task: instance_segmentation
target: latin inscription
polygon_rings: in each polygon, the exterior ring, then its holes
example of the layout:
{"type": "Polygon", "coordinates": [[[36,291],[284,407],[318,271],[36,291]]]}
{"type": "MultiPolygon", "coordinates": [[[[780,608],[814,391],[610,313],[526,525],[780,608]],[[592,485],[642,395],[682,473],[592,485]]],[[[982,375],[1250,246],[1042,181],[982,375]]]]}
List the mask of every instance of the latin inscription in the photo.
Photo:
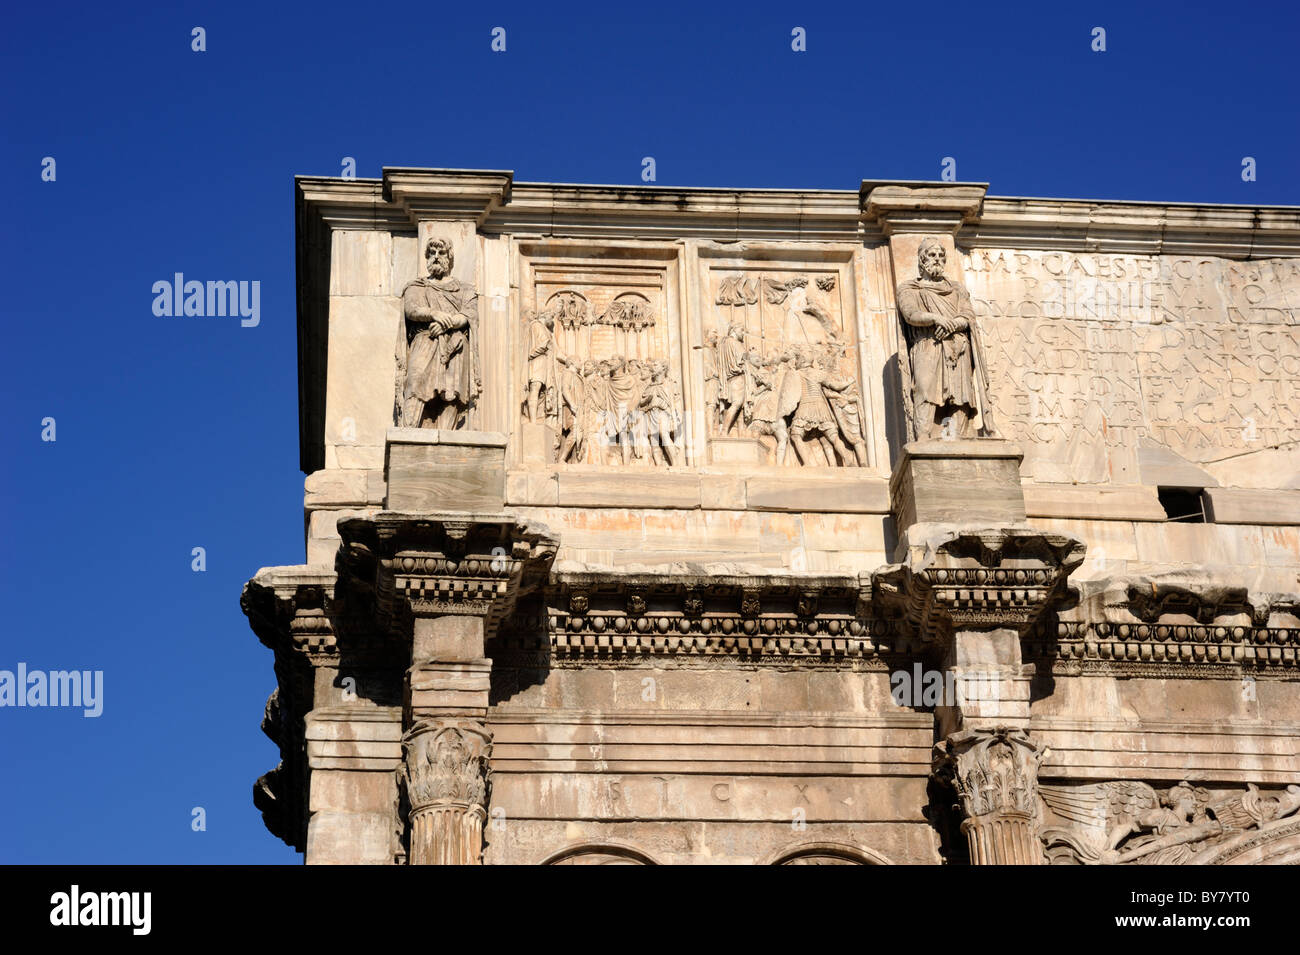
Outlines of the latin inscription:
{"type": "Polygon", "coordinates": [[[966,256],[965,270],[987,352],[993,400],[1004,435],[1024,445],[1027,462],[1039,480],[1133,481],[1131,452],[1144,439],[1164,445],[1191,460],[1204,462],[1241,452],[1300,441],[1300,262],[1289,260],[1234,261],[1207,257],[1159,257],[975,249],[966,256]]]}

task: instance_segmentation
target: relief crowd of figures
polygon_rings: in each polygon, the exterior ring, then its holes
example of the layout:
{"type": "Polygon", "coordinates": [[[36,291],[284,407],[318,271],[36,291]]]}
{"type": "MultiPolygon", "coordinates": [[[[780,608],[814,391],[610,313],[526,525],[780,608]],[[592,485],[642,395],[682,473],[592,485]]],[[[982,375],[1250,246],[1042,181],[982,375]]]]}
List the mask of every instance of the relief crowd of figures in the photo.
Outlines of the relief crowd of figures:
{"type": "Polygon", "coordinates": [[[861,395],[852,377],[837,373],[845,351],[839,343],[789,345],[767,355],[746,347],[745,328],[732,324],[723,336],[711,332],[707,340],[712,356],[706,375],[706,399],[719,436],[729,436],[739,425],[753,434],[775,438],[774,463],[786,464],[792,448],[800,465],[867,466],[861,395]]]}
{"type": "Polygon", "coordinates": [[[673,466],[683,462],[680,445],[683,435],[682,400],[665,358],[633,358],[579,359],[558,353],[554,333],[557,311],[547,310],[529,320],[528,392],[524,411],[530,421],[548,420],[557,435],[557,459],[559,463],[644,464],[673,466]]]}

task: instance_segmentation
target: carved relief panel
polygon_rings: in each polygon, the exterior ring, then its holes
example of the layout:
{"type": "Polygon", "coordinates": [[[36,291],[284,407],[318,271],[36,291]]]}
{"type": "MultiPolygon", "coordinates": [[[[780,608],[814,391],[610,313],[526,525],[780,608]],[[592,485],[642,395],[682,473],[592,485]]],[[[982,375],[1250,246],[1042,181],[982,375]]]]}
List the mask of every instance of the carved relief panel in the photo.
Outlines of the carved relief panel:
{"type": "Polygon", "coordinates": [[[713,463],[762,464],[813,467],[867,467],[870,463],[871,413],[862,391],[851,269],[835,261],[797,264],[776,262],[706,263],[702,285],[703,416],[709,436],[713,463]]]}
{"type": "Polygon", "coordinates": [[[523,379],[519,407],[524,460],[546,463],[632,467],[668,467],[687,464],[685,408],[675,290],[675,264],[663,261],[676,250],[666,250],[642,263],[586,253],[608,251],[535,246],[528,260],[521,333],[523,379]]]}

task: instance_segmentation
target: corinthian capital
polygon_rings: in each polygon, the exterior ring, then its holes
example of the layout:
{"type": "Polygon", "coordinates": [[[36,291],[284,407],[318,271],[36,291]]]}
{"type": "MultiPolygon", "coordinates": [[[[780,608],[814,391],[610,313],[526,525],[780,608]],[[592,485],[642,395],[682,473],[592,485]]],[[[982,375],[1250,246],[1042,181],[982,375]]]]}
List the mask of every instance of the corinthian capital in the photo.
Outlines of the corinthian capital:
{"type": "Polygon", "coordinates": [[[953,788],[966,819],[976,819],[993,814],[1020,813],[1031,815],[1037,813],[1037,787],[1038,769],[1045,755],[1045,748],[1021,729],[1006,727],[960,731],[936,746],[935,777],[953,788]]]}
{"type": "Polygon", "coordinates": [[[984,729],[968,729],[953,735],[935,747],[934,777],[941,787],[949,787],[958,800],[955,807],[964,817],[959,828],[966,838],[971,865],[1002,864],[1035,865],[1043,862],[1043,850],[1037,835],[1038,815],[1038,769],[1047,751],[1022,729],[1001,726],[984,729]]]}
{"type": "Polygon", "coordinates": [[[403,738],[404,762],[402,774],[409,804],[409,862],[413,865],[480,865],[483,849],[483,824],[487,815],[490,735],[482,724],[464,720],[418,720],[403,738]]]}
{"type": "Polygon", "coordinates": [[[485,728],[462,721],[421,720],[414,724],[403,741],[405,760],[403,776],[412,810],[418,812],[431,806],[444,805],[483,809],[487,802],[489,735],[485,728]]]}

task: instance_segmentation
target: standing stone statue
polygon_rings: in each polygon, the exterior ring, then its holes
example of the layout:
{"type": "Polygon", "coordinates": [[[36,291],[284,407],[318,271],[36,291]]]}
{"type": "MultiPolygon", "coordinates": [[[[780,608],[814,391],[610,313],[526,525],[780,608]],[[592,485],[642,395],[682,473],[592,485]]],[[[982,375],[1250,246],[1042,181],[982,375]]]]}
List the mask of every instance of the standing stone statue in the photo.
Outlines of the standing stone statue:
{"type": "Polygon", "coordinates": [[[397,421],[400,426],[454,429],[467,426],[467,414],[480,390],[478,363],[478,300],[475,286],[452,277],[453,251],[449,241],[432,237],[426,245],[427,279],[418,279],[407,286],[402,295],[404,318],[397,347],[398,371],[397,421]]]}
{"type": "Polygon", "coordinates": [[[934,237],[925,238],[918,249],[918,278],[901,283],[897,291],[897,306],[904,323],[906,347],[900,351],[904,396],[916,439],[994,436],[985,367],[970,297],[964,286],[945,277],[946,254],[941,241],[934,237]]]}
{"type": "Polygon", "coordinates": [[[559,383],[558,392],[560,442],[557,459],[560,463],[577,462],[582,460],[586,447],[586,434],[584,430],[587,386],[583,376],[582,363],[562,355],[557,355],[559,383]]]}

